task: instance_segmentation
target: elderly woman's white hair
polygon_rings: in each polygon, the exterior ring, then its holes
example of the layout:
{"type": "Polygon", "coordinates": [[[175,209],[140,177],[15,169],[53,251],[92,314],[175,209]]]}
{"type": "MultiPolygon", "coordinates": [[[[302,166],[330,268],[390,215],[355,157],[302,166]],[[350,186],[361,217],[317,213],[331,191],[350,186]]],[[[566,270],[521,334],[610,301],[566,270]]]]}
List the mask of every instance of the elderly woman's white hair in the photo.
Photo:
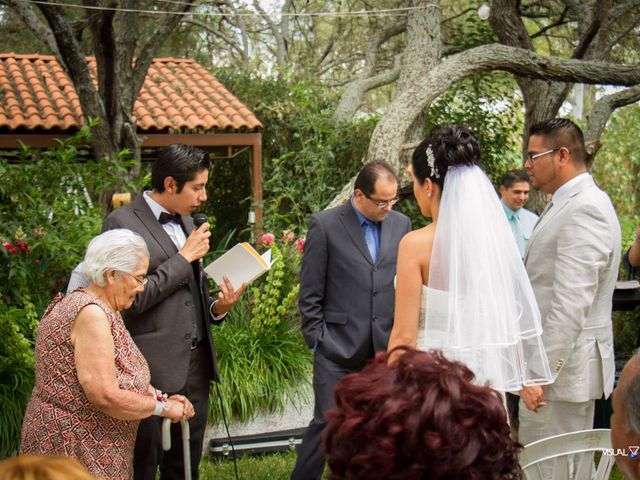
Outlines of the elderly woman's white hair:
{"type": "Polygon", "coordinates": [[[137,267],[142,260],[149,257],[149,252],[143,237],[127,229],[115,229],[104,232],[92,239],[88,246],[82,265],[82,271],[89,281],[103,287],[106,283],[106,271],[113,270],[130,273],[137,267]]]}

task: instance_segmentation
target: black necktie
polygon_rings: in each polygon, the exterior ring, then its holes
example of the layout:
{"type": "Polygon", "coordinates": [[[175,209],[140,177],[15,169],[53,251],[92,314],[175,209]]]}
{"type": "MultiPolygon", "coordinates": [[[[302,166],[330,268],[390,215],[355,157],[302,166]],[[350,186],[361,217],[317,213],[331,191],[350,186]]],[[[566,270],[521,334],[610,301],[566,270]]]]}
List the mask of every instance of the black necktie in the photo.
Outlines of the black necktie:
{"type": "Polygon", "coordinates": [[[181,225],[181,215],[178,213],[171,214],[166,212],[162,212],[159,217],[159,221],[161,224],[165,224],[169,222],[173,222],[179,225],[181,225]]]}

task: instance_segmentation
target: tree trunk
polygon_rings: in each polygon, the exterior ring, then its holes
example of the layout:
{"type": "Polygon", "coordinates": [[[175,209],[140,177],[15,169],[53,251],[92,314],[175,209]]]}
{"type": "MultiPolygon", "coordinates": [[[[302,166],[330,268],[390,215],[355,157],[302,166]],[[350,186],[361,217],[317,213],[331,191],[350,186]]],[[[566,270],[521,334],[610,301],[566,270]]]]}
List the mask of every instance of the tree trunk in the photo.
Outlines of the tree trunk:
{"type": "MultiPolygon", "coordinates": [[[[397,173],[402,170],[402,144],[417,138],[422,134],[424,119],[422,115],[430,103],[425,102],[422,108],[412,116],[406,116],[406,112],[413,101],[413,92],[429,75],[430,70],[439,63],[442,50],[440,27],[440,1],[413,0],[411,5],[418,8],[410,12],[407,22],[407,40],[398,81],[396,97],[374,130],[368,151],[366,161],[377,160],[388,161],[397,173]]],[[[353,190],[354,177],[350,181],[332,201],[327,208],[345,202],[353,190]]]]}

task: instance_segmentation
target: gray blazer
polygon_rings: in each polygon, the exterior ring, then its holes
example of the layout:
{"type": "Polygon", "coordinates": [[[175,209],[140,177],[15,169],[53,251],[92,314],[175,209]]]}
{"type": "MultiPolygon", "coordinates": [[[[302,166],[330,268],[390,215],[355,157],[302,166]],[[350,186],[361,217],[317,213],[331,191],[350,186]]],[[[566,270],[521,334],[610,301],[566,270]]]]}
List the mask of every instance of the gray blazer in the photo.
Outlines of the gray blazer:
{"type": "MultiPolygon", "coordinates": [[[[115,210],[104,220],[103,231],[118,228],[127,228],[141,235],[147,244],[150,254],[147,285],[137,297],[131,308],[123,312],[125,324],[136,344],[146,359],[150,368],[152,385],[164,391],[175,392],[183,388],[186,382],[189,365],[192,328],[193,304],[190,281],[194,274],[193,266],[182,256],[177,254],[176,246],[153,214],[143,196],[139,195],[132,203],[115,210]]],[[[215,301],[209,295],[209,285],[198,264],[199,275],[207,338],[206,342],[211,354],[213,379],[218,380],[216,365],[215,349],[210,326],[213,319],[210,313],[211,304],[215,301]]],[[[183,215],[182,220],[188,232],[193,228],[193,220],[183,215]]]]}
{"type": "Polygon", "coordinates": [[[617,277],[620,258],[621,230],[614,209],[608,195],[597,187],[589,175],[580,180],[542,215],[531,236],[525,258],[526,267],[542,316],[543,340],[555,382],[545,389],[545,398],[558,401],[582,402],[610,395],[613,387],[615,369],[611,315],[613,291],[617,277]]]}
{"type": "Polygon", "coordinates": [[[397,250],[401,238],[411,230],[410,218],[392,210],[381,224],[379,253],[376,263],[372,261],[357,217],[351,204],[347,203],[338,207],[312,215],[302,260],[299,306],[302,316],[302,331],[309,347],[316,345],[319,351],[326,357],[336,363],[352,369],[360,368],[373,351],[386,350],[393,321],[395,295],[393,282],[396,271],[397,250]]]}

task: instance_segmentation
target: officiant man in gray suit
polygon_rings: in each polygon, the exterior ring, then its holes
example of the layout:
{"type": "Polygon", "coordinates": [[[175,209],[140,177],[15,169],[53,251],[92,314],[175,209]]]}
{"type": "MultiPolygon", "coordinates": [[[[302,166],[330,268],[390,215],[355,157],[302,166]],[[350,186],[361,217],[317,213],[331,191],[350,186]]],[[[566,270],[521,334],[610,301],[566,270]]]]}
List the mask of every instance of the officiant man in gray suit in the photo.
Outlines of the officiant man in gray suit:
{"type": "MultiPolygon", "coordinates": [[[[209,249],[209,224],[205,223],[196,229],[190,215],[207,199],[206,191],[210,162],[208,154],[202,150],[183,144],[172,144],[163,149],[152,166],[152,190],[139,195],[132,203],[115,210],[105,219],[103,230],[127,228],[139,234],[144,238],[150,253],[148,274],[144,291],[138,294],[131,308],[123,312],[125,324],[136,344],[149,364],[152,385],[163,392],[184,394],[193,404],[197,414],[190,420],[190,442],[192,478],[197,479],[208,412],[210,380],[218,380],[215,349],[210,324],[220,321],[244,291],[245,286],[224,284],[217,297],[211,297],[209,285],[202,271],[200,261],[209,249]]],[[[172,425],[172,449],[163,453],[161,446],[161,417],[153,416],[140,421],[134,452],[134,480],[155,480],[158,465],[161,479],[183,478],[184,468],[179,423],[172,425]]]]}
{"type": "Polygon", "coordinates": [[[525,264],[541,313],[544,344],[554,379],[553,384],[542,387],[525,387],[521,393],[520,420],[519,441],[524,444],[546,437],[593,427],[595,399],[611,395],[614,381],[614,359],[611,315],[613,294],[620,260],[621,234],[617,217],[608,195],[600,190],[587,170],[585,145],[582,131],[568,119],[553,119],[531,127],[525,166],[534,188],[552,195],[552,200],[542,214],[532,233],[525,256],[525,264]]]}
{"type": "Polygon", "coordinates": [[[297,460],[291,479],[296,480],[313,480],[321,478],[325,461],[321,448],[322,434],[325,422],[324,415],[334,405],[332,394],[335,383],[346,374],[360,370],[380,350],[385,352],[393,322],[394,302],[394,279],[396,272],[397,251],[400,240],[411,228],[409,217],[391,210],[397,199],[398,182],[393,169],[385,162],[373,161],[366,164],[358,174],[350,201],[343,205],[312,215],[302,260],[299,306],[302,317],[302,331],[308,346],[314,350],[313,384],[315,399],[314,416],[307,429],[298,450],[297,460]]]}

